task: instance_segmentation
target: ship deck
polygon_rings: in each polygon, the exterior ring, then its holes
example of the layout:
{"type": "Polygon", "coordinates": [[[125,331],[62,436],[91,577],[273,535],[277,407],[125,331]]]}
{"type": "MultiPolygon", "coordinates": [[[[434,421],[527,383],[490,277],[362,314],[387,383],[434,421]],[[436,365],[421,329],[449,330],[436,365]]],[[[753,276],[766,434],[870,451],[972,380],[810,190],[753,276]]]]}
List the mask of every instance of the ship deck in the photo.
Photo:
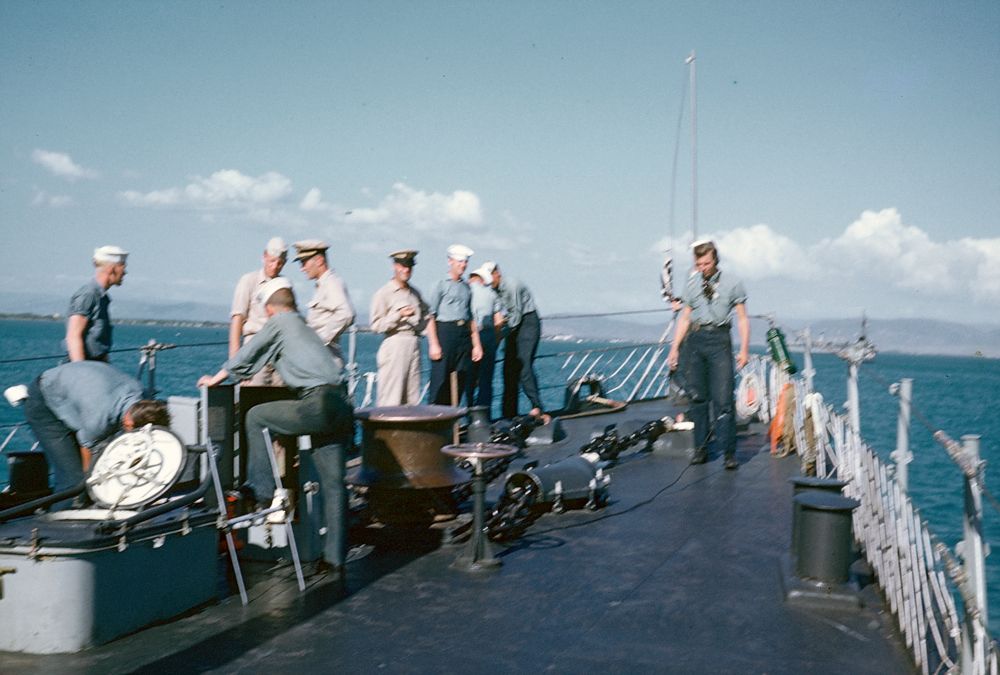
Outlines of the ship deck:
{"type": "MultiPolygon", "coordinates": [[[[379,533],[369,553],[349,563],[344,585],[320,576],[307,579],[307,592],[299,594],[290,565],[257,570],[246,609],[235,595],[173,621],[74,655],[33,656],[0,653],[0,671],[25,673],[218,672],[503,672],[879,673],[912,671],[911,661],[874,586],[862,588],[863,608],[847,610],[784,602],[781,569],[791,539],[791,476],[798,474],[798,458],[775,459],[766,452],[763,435],[743,433],[739,439],[739,471],[725,471],[718,456],[705,465],[689,466],[685,458],[663,452],[626,454],[612,472],[609,506],[595,512],[580,510],[544,515],[517,541],[495,546],[504,564],[496,571],[469,574],[450,567],[462,547],[440,544],[440,531],[379,533]]],[[[561,421],[567,437],[558,443],[530,448],[528,457],[545,463],[569,456],[596,431],[613,422],[625,434],[665,413],[663,402],[645,402],[613,414],[561,421]]],[[[169,587],[169,580],[149,580],[169,587]]]]}

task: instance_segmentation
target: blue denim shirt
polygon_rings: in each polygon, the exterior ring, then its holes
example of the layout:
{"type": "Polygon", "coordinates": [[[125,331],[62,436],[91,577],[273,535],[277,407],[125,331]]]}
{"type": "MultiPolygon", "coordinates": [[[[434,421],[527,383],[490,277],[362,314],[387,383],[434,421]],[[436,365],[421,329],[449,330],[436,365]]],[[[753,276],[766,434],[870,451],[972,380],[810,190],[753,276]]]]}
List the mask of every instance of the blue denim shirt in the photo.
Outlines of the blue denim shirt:
{"type": "Polygon", "coordinates": [[[77,290],[71,298],[67,312],[67,317],[78,315],[84,316],[88,322],[84,337],[85,358],[92,359],[105,357],[112,347],[112,326],[109,313],[110,298],[105,290],[94,279],[77,290]]]}
{"type": "Polygon", "coordinates": [[[472,315],[480,330],[494,327],[494,314],[502,311],[502,304],[497,293],[492,287],[481,284],[475,283],[470,285],[472,298],[471,303],[472,315]]]}
{"type": "Polygon", "coordinates": [[[429,313],[434,316],[437,321],[445,322],[468,321],[472,319],[471,306],[471,292],[467,283],[463,280],[455,281],[449,277],[436,282],[428,298],[429,313]]]}
{"type": "Polygon", "coordinates": [[[63,364],[42,373],[39,379],[39,388],[47,406],[58,419],[75,432],[81,446],[92,447],[118,431],[121,425],[121,419],[131,406],[142,398],[142,386],[140,382],[106,363],[98,361],[77,361],[63,364]]]}
{"type": "Polygon", "coordinates": [[[726,326],[730,324],[729,316],[735,305],[746,303],[747,295],[741,280],[729,274],[723,275],[720,269],[709,280],[710,285],[715,289],[711,301],[705,296],[702,275],[696,272],[689,277],[680,297],[683,303],[691,308],[690,320],[693,324],[704,325],[726,326]]]}
{"type": "Polygon", "coordinates": [[[519,326],[524,316],[529,313],[537,311],[531,292],[528,288],[514,278],[503,277],[498,289],[500,297],[508,318],[508,327],[513,328],[519,326]]]}

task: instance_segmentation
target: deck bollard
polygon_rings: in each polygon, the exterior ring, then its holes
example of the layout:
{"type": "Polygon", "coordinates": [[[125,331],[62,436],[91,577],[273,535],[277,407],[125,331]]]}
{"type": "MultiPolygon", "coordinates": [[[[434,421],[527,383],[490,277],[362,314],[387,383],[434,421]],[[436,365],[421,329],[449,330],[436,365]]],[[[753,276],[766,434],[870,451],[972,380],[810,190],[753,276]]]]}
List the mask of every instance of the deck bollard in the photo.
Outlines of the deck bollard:
{"type": "Polygon", "coordinates": [[[796,496],[794,501],[801,510],[799,532],[795,554],[795,573],[801,578],[806,578],[834,584],[846,582],[852,558],[851,548],[852,538],[852,511],[861,504],[856,500],[827,492],[808,490],[796,496]]]}
{"type": "Polygon", "coordinates": [[[793,503],[791,549],[793,560],[797,555],[797,545],[800,536],[801,506],[794,498],[807,491],[817,491],[839,495],[848,482],[843,480],[831,478],[821,478],[805,476],[797,476],[789,479],[793,487],[793,503]]]}

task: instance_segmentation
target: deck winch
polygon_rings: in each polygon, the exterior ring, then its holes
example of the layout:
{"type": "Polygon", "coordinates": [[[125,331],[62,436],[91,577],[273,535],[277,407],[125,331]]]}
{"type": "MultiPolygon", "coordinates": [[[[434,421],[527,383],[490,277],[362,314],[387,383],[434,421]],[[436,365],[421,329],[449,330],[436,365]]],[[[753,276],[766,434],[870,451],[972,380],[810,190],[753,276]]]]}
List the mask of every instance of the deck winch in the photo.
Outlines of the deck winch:
{"type": "Polygon", "coordinates": [[[640,429],[623,437],[618,437],[616,425],[610,425],[599,435],[580,448],[580,454],[540,467],[535,463],[528,463],[522,470],[511,473],[506,477],[503,492],[486,523],[490,537],[497,540],[514,539],[522,535],[533,522],[548,511],[560,513],[573,506],[595,510],[607,504],[610,476],[606,470],[613,466],[623,451],[636,445],[643,444],[642,452],[648,451],[655,440],[673,427],[673,418],[665,417],[645,424],[640,429]]]}

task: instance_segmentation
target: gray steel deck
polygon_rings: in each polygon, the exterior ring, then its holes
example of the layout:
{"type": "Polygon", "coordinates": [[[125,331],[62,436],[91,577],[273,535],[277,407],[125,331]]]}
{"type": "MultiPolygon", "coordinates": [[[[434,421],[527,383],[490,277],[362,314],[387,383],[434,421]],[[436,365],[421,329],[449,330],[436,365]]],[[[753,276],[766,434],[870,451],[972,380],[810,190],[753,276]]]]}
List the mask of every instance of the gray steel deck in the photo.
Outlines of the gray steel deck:
{"type": "MultiPolygon", "coordinates": [[[[911,672],[911,663],[873,586],[862,591],[870,606],[860,611],[810,610],[784,602],[779,566],[790,540],[791,488],[786,479],[797,474],[798,458],[774,459],[764,451],[762,436],[741,436],[738,472],[724,471],[718,458],[705,465],[688,467],[685,460],[655,452],[630,456],[612,471],[611,504],[603,510],[544,515],[523,538],[502,549],[503,566],[496,572],[472,575],[448,568],[461,549],[438,544],[436,533],[377,532],[375,550],[350,564],[345,588],[322,577],[309,578],[307,592],[299,595],[289,566],[264,575],[251,587],[251,604],[244,610],[235,596],[188,616],[76,655],[42,657],[0,653],[0,672],[106,673],[113,672],[499,672],[864,673],[911,672]]],[[[663,403],[632,405],[623,413],[564,421],[568,439],[529,454],[545,463],[574,453],[593,431],[615,421],[624,434],[664,413],[663,403]]]]}

